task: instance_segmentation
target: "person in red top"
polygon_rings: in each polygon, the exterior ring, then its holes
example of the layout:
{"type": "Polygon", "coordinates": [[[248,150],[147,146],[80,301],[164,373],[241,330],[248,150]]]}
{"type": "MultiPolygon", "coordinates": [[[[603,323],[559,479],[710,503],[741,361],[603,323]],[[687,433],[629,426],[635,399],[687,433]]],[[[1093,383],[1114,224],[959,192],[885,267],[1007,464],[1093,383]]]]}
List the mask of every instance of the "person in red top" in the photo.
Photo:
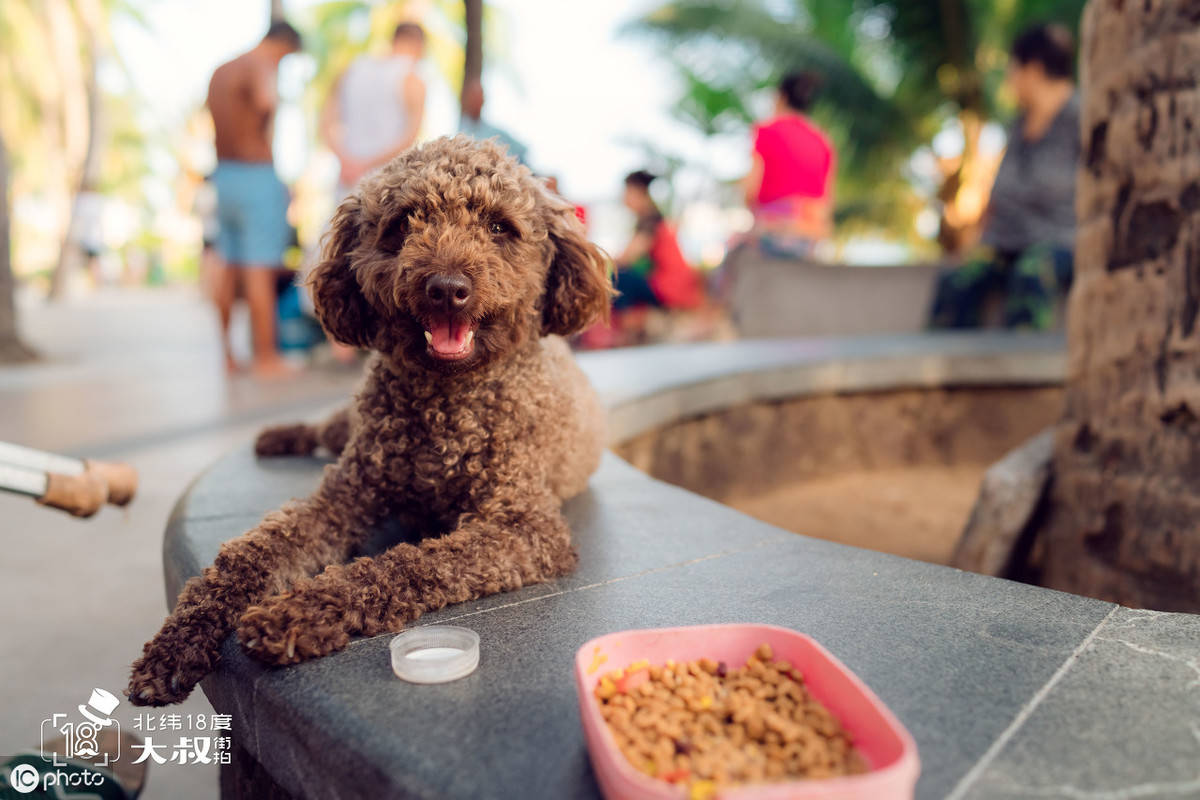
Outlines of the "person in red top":
{"type": "Polygon", "coordinates": [[[640,306],[652,306],[670,309],[690,309],[698,307],[703,302],[703,292],[698,275],[682,254],[673,228],[664,218],[650,194],[649,187],[656,177],[645,170],[638,170],[625,177],[624,203],[636,216],[635,232],[625,249],[615,260],[615,287],[620,294],[615,298],[613,307],[618,310],[640,306]]]}
{"type": "Polygon", "coordinates": [[[743,184],[747,206],[754,213],[756,230],[764,239],[786,244],[788,250],[808,253],[814,243],[829,236],[832,230],[832,182],[836,160],[832,145],[827,135],[805,115],[819,86],[819,78],[808,71],[787,74],[779,84],[774,117],[755,127],[752,167],[743,184]]]}

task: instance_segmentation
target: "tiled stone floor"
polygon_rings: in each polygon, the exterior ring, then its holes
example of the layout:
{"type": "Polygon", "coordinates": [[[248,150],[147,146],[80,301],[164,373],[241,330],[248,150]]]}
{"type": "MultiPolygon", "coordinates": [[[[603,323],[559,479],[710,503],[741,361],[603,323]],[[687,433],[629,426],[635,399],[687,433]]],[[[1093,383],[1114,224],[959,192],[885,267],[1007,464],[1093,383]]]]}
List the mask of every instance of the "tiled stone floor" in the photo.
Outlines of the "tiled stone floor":
{"type": "MultiPolygon", "coordinates": [[[[126,684],[129,665],[166,614],[162,588],[162,532],[175,501],[199,472],[236,444],[244,442],[267,417],[316,411],[350,392],[356,372],[316,370],[293,381],[265,385],[246,377],[226,379],[217,345],[214,318],[194,292],[174,290],[108,292],[56,306],[24,305],[21,323],[27,337],[46,357],[40,364],[0,369],[0,439],[62,452],[127,460],[141,471],[138,499],[126,510],[107,508],[86,522],[37,506],[29,499],[0,493],[0,637],[0,756],[38,745],[40,722],[54,712],[73,712],[97,686],[119,694],[126,684]]],[[[151,768],[144,800],[210,800],[218,795],[215,766],[167,764],[151,768]]],[[[198,692],[173,713],[213,713],[205,697],[198,692]]],[[[132,727],[133,709],[123,702],[114,715],[126,729],[132,727]]]]}

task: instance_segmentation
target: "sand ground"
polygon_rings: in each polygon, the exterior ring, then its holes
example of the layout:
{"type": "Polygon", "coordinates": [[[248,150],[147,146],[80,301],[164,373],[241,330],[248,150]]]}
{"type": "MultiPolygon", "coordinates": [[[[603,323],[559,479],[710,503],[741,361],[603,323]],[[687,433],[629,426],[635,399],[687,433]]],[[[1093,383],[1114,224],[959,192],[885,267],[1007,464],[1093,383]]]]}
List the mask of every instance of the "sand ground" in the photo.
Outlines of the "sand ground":
{"type": "Polygon", "coordinates": [[[975,499],[986,465],[960,465],[952,466],[922,466],[894,469],[855,471],[779,488],[757,496],[730,501],[729,505],[766,522],[810,536],[936,563],[948,563],[975,499]]]}

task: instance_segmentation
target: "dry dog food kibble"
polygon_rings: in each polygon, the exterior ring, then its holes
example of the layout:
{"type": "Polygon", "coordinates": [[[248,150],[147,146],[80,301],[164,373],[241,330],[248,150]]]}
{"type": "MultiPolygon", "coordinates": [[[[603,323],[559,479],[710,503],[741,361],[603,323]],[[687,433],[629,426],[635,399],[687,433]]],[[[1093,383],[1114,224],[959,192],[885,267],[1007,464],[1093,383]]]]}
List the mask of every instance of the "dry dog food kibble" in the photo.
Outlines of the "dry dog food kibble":
{"type": "Polygon", "coordinates": [[[601,677],[595,691],[604,718],[625,757],[640,771],[668,782],[689,785],[691,798],[705,798],[717,787],[731,784],[840,776],[868,771],[850,736],[828,710],[809,695],[802,675],[787,662],[773,660],[772,648],[763,643],[743,667],[735,668],[707,659],[681,664],[670,661],[659,667],[641,661],[601,677]]]}

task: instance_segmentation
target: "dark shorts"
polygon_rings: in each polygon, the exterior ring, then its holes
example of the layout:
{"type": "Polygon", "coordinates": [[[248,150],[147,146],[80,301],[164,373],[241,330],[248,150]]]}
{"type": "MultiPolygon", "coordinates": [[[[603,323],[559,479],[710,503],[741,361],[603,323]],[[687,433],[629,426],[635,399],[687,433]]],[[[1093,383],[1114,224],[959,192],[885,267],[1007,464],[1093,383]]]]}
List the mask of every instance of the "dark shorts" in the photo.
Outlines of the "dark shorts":
{"type": "Polygon", "coordinates": [[[1073,259],[1071,250],[1045,245],[1036,245],[1018,253],[1000,252],[982,246],[975,256],[959,267],[943,272],[937,281],[930,323],[933,328],[971,328],[981,326],[984,307],[989,297],[995,295],[1003,298],[1003,323],[1006,328],[1048,329],[1054,324],[1056,306],[1069,290],[1073,276],[1073,259]]]}
{"type": "Polygon", "coordinates": [[[650,286],[649,277],[652,266],[647,256],[628,266],[615,271],[614,286],[619,293],[613,300],[613,309],[620,310],[641,306],[660,306],[661,303],[650,286]]]}
{"type": "Polygon", "coordinates": [[[287,188],[278,178],[272,164],[229,161],[220,161],[211,177],[217,192],[217,214],[219,226],[216,242],[218,250],[226,262],[239,266],[274,267],[281,265],[292,236],[287,214],[289,200],[287,188]]]}

